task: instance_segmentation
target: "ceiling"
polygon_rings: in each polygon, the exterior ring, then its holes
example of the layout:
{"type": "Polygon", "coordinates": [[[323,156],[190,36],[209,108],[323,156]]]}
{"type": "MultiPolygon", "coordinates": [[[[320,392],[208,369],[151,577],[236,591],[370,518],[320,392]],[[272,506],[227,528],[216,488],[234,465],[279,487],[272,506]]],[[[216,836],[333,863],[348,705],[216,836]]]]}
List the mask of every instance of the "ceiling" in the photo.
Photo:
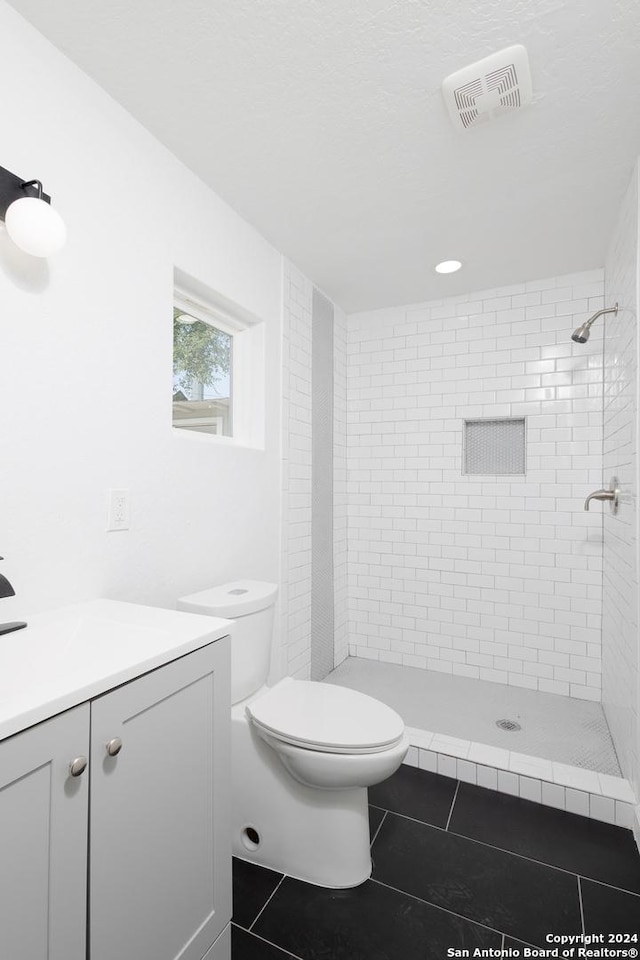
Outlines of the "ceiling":
{"type": "Polygon", "coordinates": [[[640,4],[633,0],[241,0],[11,0],[13,6],[126,108],[159,139],[347,311],[396,305],[601,266],[620,202],[640,148],[640,4]],[[523,43],[529,52],[534,94],[532,105],[488,125],[457,133],[448,118],[440,90],[442,78],[463,66],[514,43],[523,43]],[[464,261],[460,273],[444,276],[433,273],[435,262],[452,258],[464,261]]]}

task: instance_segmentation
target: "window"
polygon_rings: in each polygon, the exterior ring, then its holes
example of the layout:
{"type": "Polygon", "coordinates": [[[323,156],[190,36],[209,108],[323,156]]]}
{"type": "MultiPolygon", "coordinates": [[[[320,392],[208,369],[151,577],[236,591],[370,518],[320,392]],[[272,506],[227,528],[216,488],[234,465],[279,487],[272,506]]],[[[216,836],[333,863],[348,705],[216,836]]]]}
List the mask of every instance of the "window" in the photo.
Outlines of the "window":
{"type": "Polygon", "coordinates": [[[208,318],[200,318],[176,305],[173,316],[173,427],[226,436],[233,436],[232,402],[233,358],[233,338],[231,334],[219,328],[208,318]]]}
{"type": "Polygon", "coordinates": [[[194,442],[230,443],[264,450],[266,373],[265,368],[265,322],[244,307],[206,286],[202,282],[175,268],[174,272],[172,421],[176,437],[191,437],[194,442]]]}

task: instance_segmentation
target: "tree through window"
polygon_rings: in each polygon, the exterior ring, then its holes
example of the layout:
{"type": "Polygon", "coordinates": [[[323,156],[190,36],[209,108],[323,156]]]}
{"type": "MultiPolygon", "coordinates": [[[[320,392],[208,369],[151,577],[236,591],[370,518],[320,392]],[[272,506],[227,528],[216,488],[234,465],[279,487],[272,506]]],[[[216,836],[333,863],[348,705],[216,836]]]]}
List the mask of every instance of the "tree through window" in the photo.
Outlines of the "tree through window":
{"type": "Polygon", "coordinates": [[[232,436],[232,364],[233,336],[210,323],[177,307],[173,309],[173,425],[179,428],[227,436],[232,436]]]}

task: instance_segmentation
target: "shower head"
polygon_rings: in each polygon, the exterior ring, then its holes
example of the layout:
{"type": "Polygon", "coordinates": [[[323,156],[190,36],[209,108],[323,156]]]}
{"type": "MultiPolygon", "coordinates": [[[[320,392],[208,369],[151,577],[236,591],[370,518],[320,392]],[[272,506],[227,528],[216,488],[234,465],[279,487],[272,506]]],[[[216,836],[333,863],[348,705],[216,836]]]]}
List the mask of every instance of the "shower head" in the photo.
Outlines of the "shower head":
{"type": "Polygon", "coordinates": [[[590,335],[591,327],[597,318],[604,314],[612,313],[615,315],[618,311],[618,302],[613,306],[615,307],[602,309],[598,311],[573,332],[571,339],[575,342],[582,344],[586,343],[588,340],[590,335]]]}
{"type": "Polygon", "coordinates": [[[591,322],[587,321],[574,331],[571,338],[574,342],[581,343],[585,343],[589,340],[590,332],[591,322]]]}

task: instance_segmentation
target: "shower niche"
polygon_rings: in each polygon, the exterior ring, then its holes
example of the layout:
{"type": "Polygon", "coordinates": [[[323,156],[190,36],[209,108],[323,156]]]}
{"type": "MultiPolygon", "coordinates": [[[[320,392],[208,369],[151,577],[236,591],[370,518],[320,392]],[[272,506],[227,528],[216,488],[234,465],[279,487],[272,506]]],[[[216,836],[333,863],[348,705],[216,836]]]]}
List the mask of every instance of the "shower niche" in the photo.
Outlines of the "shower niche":
{"type": "Polygon", "coordinates": [[[465,420],[463,426],[463,467],[462,471],[464,475],[501,476],[508,475],[524,475],[526,471],[526,427],[525,418],[489,419],[465,420]]]}

